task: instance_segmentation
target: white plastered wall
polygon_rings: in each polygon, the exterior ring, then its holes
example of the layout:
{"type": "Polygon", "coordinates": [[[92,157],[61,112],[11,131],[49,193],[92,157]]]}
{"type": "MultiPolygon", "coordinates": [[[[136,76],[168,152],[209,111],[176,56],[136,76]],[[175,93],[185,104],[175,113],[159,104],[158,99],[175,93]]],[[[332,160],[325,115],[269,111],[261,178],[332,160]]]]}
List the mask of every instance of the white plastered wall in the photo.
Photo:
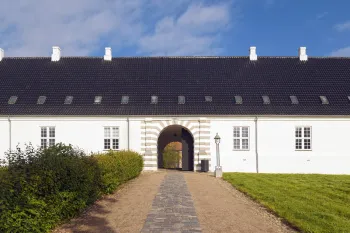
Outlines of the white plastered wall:
{"type": "MultiPolygon", "coordinates": [[[[350,118],[330,117],[258,117],[258,167],[259,172],[268,173],[316,173],[339,174],[350,174],[350,118]],[[295,126],[310,126],[312,129],[312,150],[308,151],[299,151],[295,150],[295,126]]],[[[221,136],[220,151],[221,163],[224,172],[257,172],[256,165],[255,130],[255,123],[253,117],[232,117],[228,118],[219,118],[211,119],[211,139],[217,132],[221,136]],[[233,151],[233,126],[250,126],[250,151],[233,151]]],[[[210,170],[214,171],[216,162],[215,144],[212,139],[211,144],[212,165],[210,170]]]]}

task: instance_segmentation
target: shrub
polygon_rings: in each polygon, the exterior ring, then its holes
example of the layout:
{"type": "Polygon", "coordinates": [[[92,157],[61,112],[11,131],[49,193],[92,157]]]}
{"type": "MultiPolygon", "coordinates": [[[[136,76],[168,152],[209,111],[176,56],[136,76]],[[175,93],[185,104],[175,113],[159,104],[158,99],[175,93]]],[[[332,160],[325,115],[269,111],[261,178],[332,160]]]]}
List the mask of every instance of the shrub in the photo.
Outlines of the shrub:
{"type": "Polygon", "coordinates": [[[141,155],[135,152],[122,150],[123,151],[110,151],[104,154],[98,154],[94,155],[98,162],[102,175],[102,184],[103,190],[102,188],[103,193],[107,194],[112,192],[121,184],[129,180],[138,176],[141,172],[143,168],[143,159],[141,155]]]}
{"type": "Polygon", "coordinates": [[[0,232],[48,232],[58,223],[63,220],[74,216],[87,206],[99,198],[101,194],[111,193],[122,183],[139,175],[143,167],[143,160],[141,156],[135,152],[129,151],[110,152],[94,156],[86,156],[84,152],[69,145],[59,144],[43,150],[39,149],[35,149],[29,144],[24,151],[18,148],[13,153],[7,153],[7,167],[0,167],[0,232]]]}
{"type": "Polygon", "coordinates": [[[165,148],[163,152],[163,162],[164,168],[177,168],[179,165],[180,158],[180,154],[177,150],[176,152],[176,145],[173,143],[169,143],[165,148]]]}
{"type": "Polygon", "coordinates": [[[19,148],[13,153],[7,154],[9,164],[5,178],[0,180],[0,206],[1,210],[0,219],[0,232],[48,232],[58,221],[75,215],[89,204],[95,201],[100,196],[100,173],[96,158],[88,157],[81,151],[61,144],[43,150],[36,150],[30,145],[23,151],[19,148]]]}

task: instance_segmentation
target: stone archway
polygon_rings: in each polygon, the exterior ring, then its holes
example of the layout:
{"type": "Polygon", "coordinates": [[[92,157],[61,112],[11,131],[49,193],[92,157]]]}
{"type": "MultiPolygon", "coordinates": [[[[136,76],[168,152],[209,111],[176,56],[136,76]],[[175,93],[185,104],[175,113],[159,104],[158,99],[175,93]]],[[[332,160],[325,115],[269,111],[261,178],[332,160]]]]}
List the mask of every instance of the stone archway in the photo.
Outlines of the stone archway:
{"type": "Polygon", "coordinates": [[[145,118],[141,123],[141,152],[144,156],[144,170],[154,171],[158,169],[158,140],[159,136],[163,130],[169,126],[173,125],[177,125],[186,129],[191,133],[194,140],[194,171],[200,170],[200,163],[201,159],[205,159],[209,160],[209,166],[210,164],[210,121],[206,118],[190,119],[172,118],[159,119],[145,118]]]}
{"type": "Polygon", "coordinates": [[[182,144],[181,163],[181,170],[188,171],[194,171],[194,139],[192,133],[187,129],[182,126],[178,125],[170,125],[163,129],[159,135],[157,143],[157,160],[158,168],[164,168],[164,162],[163,153],[164,149],[169,143],[174,142],[179,142],[182,144]]]}

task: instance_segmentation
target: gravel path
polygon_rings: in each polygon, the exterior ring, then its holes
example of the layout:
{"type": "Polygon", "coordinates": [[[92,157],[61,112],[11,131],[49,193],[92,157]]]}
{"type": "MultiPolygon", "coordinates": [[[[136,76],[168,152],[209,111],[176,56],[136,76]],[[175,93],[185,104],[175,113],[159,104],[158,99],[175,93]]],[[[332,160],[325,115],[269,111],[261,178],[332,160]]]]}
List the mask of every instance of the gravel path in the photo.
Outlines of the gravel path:
{"type": "Polygon", "coordinates": [[[80,233],[101,232],[105,233],[170,232],[201,232],[205,233],[232,232],[248,233],[269,232],[295,232],[286,226],[276,217],[269,213],[259,205],[235,189],[229,184],[221,179],[217,179],[207,173],[201,173],[170,171],[164,171],[143,173],[137,178],[124,185],[114,194],[104,197],[93,205],[79,217],[72,220],[53,231],[55,233],[80,233]]]}
{"type": "Polygon", "coordinates": [[[184,173],[187,184],[193,198],[197,214],[203,233],[226,232],[235,233],[233,232],[247,233],[270,232],[268,233],[281,232],[296,232],[283,224],[278,218],[268,212],[263,208],[240,192],[235,189],[228,183],[220,179],[215,178],[207,173],[184,173]]]}
{"type": "Polygon", "coordinates": [[[137,178],[127,183],[115,193],[107,196],[98,201],[81,216],[60,227],[53,232],[58,233],[120,233],[133,233],[140,232],[143,226],[147,216],[151,209],[153,200],[159,189],[160,184],[164,178],[165,174],[164,172],[153,172],[151,173],[143,173],[137,178]]]}

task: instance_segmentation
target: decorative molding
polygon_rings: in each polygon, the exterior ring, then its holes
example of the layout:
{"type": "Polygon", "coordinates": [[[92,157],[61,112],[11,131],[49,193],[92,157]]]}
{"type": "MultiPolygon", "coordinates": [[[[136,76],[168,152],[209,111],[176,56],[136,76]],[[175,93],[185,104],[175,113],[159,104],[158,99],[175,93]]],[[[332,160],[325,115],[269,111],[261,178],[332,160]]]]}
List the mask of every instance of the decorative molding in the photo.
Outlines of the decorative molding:
{"type": "Polygon", "coordinates": [[[210,139],[210,121],[206,118],[201,118],[198,120],[182,120],[174,116],[171,120],[155,120],[151,118],[146,118],[141,124],[141,130],[142,134],[141,139],[141,150],[145,157],[144,158],[145,165],[144,166],[144,170],[157,170],[158,154],[157,153],[158,138],[164,129],[171,125],[178,125],[183,127],[189,130],[193,137],[194,141],[194,166],[195,170],[199,170],[200,168],[201,159],[208,159],[210,162],[210,142],[207,140],[210,139]]]}

